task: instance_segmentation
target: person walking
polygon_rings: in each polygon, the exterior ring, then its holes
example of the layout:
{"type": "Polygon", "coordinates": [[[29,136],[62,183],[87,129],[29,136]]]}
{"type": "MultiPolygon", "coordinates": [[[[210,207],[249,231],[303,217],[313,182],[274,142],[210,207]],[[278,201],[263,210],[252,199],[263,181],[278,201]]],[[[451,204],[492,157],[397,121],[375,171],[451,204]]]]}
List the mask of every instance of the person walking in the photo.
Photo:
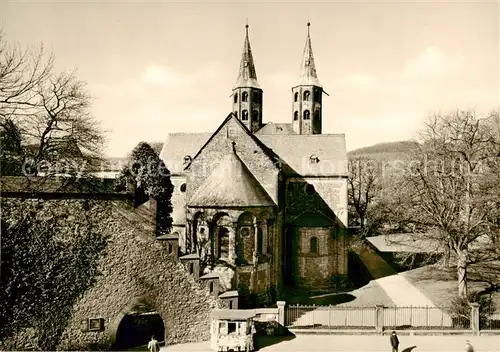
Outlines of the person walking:
{"type": "Polygon", "coordinates": [[[465,352],[474,352],[474,349],[469,340],[466,340],[465,352]]]}
{"type": "Polygon", "coordinates": [[[392,352],[398,352],[399,340],[397,335],[395,331],[393,331],[390,337],[390,341],[392,349],[392,352]]]}
{"type": "Polygon", "coordinates": [[[159,342],[155,339],[154,334],[151,338],[151,340],[148,344],[148,348],[149,352],[159,352],[160,350],[159,342]]]}

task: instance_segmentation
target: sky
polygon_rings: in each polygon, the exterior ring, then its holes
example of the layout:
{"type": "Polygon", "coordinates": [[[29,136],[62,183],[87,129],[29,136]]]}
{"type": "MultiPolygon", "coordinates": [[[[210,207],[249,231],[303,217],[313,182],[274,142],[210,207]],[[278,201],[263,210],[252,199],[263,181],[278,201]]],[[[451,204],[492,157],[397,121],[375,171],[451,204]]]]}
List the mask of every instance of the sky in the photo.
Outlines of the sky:
{"type": "Polygon", "coordinates": [[[270,2],[170,2],[80,1],[10,2],[4,0],[0,5],[0,25],[7,41],[31,47],[42,44],[56,56],[56,70],[75,71],[78,78],[86,82],[93,99],[92,112],[105,131],[108,141],[105,154],[115,157],[125,156],[139,141],[163,141],[170,132],[213,132],[231,111],[231,91],[236,81],[245,33],[245,22],[249,23],[249,35],[259,82],[264,92],[263,121],[276,123],[292,122],[292,87],[299,78],[301,62],[309,20],[313,50],[319,79],[328,95],[323,98],[323,133],[344,133],[348,150],[383,142],[412,139],[430,114],[450,112],[459,109],[474,109],[480,115],[500,106],[500,10],[498,1],[487,1],[309,2],[278,1],[270,2]]]}

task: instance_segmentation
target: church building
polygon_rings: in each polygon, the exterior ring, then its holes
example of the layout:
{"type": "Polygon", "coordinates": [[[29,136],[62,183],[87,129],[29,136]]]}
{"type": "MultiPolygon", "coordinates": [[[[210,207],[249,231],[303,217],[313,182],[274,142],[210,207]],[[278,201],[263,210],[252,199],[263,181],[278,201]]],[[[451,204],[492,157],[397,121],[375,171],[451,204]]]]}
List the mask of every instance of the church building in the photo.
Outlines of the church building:
{"type": "Polygon", "coordinates": [[[318,78],[314,60],[308,22],[307,33],[300,75],[291,90],[289,123],[266,122],[262,88],[259,84],[250,44],[247,25],[238,76],[230,99],[231,112],[213,133],[173,133],[168,135],[160,155],[170,172],[174,190],[172,197],[173,213],[173,235],[178,236],[180,251],[185,257],[199,258],[204,274],[219,275],[221,292],[230,291],[251,293],[265,300],[275,300],[275,295],[287,287],[314,289],[331,287],[336,280],[347,275],[347,253],[345,237],[347,226],[347,156],[344,134],[322,134],[322,110],[324,90],[318,78]]]}

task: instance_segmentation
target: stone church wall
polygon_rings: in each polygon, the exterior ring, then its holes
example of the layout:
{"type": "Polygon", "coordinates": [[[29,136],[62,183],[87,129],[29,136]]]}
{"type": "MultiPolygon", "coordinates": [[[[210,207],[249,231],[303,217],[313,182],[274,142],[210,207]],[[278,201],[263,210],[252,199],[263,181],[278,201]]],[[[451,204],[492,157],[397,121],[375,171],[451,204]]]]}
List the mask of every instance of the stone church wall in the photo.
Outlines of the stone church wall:
{"type": "Polygon", "coordinates": [[[216,168],[218,164],[228,153],[232,152],[232,142],[236,142],[236,150],[238,155],[241,159],[251,171],[255,177],[267,192],[273,201],[277,204],[277,180],[278,170],[268,156],[265,155],[255,141],[244,131],[242,126],[233,118],[226,123],[212,139],[210,142],[193,161],[188,172],[188,180],[187,199],[189,199],[203,182],[212,172],[216,168]]]}
{"type": "MultiPolygon", "coordinates": [[[[97,276],[94,285],[86,291],[72,308],[69,320],[59,322],[62,327],[66,326],[62,334],[58,348],[64,350],[93,350],[111,347],[121,320],[139,301],[145,302],[161,316],[165,326],[165,338],[167,345],[180,343],[209,340],[210,332],[210,314],[216,303],[206,288],[202,287],[185,269],[181,263],[172,257],[167,257],[165,250],[159,242],[155,240],[153,233],[146,232],[140,217],[136,217],[133,210],[125,201],[112,201],[91,201],[91,207],[85,214],[99,219],[99,225],[108,237],[105,252],[98,261],[98,271],[101,275],[97,276]],[[98,331],[85,331],[88,319],[102,319],[102,329],[98,331]]],[[[66,233],[74,233],[79,219],[83,215],[81,203],[86,200],[47,200],[42,203],[45,214],[58,214],[66,221],[62,229],[66,233]]],[[[17,350],[38,349],[36,330],[28,328],[8,341],[4,341],[4,346],[17,350]]],[[[2,200],[2,206],[20,209],[28,203],[39,200],[2,200]]],[[[54,305],[64,305],[66,302],[53,302],[54,305]]]]}

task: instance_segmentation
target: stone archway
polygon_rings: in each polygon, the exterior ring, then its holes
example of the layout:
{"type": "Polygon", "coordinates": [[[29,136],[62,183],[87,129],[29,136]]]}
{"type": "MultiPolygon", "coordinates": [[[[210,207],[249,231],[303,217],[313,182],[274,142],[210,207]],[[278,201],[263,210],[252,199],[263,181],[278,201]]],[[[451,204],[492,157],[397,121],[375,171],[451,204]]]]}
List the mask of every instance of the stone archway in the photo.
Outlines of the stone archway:
{"type": "Polygon", "coordinates": [[[123,350],[146,345],[153,336],[163,344],[166,339],[167,327],[160,313],[156,311],[148,301],[143,298],[134,299],[123,309],[120,312],[112,322],[110,331],[111,337],[111,342],[114,350],[123,350]]]}

